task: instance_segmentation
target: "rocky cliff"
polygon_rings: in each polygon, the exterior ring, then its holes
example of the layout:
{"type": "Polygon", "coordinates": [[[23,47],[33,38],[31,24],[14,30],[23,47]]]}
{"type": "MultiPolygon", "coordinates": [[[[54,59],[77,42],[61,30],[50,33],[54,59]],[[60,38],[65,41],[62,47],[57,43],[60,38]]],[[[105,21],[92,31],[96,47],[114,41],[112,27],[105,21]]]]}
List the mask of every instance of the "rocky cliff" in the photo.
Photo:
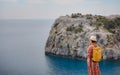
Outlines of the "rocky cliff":
{"type": "Polygon", "coordinates": [[[110,59],[112,59],[116,60],[120,59],[120,17],[119,15],[115,16],[114,15],[110,16],[109,16],[93,15],[89,14],[83,15],[79,13],[75,14],[73,14],[69,16],[69,15],[58,17],[60,18],[56,19],[51,29],[48,39],[46,43],[45,50],[45,54],[49,54],[59,56],[73,58],[81,59],[82,58],[86,58],[87,48],[89,44],[89,38],[91,35],[95,35],[96,36],[98,41],[97,42],[102,48],[102,52],[103,60],[110,59]]]}

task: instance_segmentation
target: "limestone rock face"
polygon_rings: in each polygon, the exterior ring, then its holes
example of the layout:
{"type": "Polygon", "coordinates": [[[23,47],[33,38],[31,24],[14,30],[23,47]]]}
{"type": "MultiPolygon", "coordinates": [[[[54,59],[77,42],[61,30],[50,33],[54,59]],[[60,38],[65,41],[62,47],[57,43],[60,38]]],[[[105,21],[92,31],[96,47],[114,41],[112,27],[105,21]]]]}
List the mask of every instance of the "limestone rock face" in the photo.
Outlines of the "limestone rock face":
{"type": "Polygon", "coordinates": [[[55,20],[54,24],[53,24],[50,32],[49,35],[48,39],[46,43],[45,49],[45,53],[48,54],[65,57],[76,58],[86,58],[87,48],[89,45],[89,38],[91,35],[95,35],[96,36],[98,41],[97,42],[100,47],[101,45],[102,51],[102,55],[104,60],[109,59],[113,59],[115,60],[120,59],[120,16],[116,16],[116,17],[112,19],[104,16],[96,15],[86,14],[88,15],[84,15],[77,13],[79,14],[73,14],[70,16],[62,16],[55,20]]]}

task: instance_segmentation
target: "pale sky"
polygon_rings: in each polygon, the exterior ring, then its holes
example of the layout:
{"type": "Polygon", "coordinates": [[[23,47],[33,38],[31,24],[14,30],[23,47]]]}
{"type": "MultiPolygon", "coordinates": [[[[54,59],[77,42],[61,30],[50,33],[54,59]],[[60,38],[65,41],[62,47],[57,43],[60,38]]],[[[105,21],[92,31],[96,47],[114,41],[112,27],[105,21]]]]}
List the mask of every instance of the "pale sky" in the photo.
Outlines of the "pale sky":
{"type": "Polygon", "coordinates": [[[0,0],[0,19],[54,19],[60,17],[58,16],[63,16],[67,14],[76,13],[89,14],[106,15],[106,16],[108,15],[112,15],[116,14],[120,15],[120,0],[0,0]]]}

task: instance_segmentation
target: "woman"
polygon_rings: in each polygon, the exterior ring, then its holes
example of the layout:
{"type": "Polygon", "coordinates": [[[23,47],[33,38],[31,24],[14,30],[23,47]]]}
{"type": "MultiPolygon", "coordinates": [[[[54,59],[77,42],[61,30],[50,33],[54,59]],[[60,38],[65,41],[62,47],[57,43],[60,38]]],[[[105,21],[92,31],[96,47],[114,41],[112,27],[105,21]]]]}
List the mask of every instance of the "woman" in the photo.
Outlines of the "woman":
{"type": "Polygon", "coordinates": [[[96,41],[97,42],[96,36],[92,36],[91,35],[90,39],[89,43],[90,41],[90,46],[88,47],[87,54],[87,62],[89,75],[102,75],[100,74],[99,63],[97,62],[92,61],[92,55],[93,47],[96,47],[97,45],[96,41]]]}

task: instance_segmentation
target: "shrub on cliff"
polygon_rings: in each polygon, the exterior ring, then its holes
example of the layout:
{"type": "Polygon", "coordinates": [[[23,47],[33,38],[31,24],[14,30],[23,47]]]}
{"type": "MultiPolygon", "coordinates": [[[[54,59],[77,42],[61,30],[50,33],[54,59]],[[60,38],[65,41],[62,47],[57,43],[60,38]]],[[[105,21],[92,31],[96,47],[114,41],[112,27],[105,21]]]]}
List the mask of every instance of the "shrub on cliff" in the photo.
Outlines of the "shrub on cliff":
{"type": "Polygon", "coordinates": [[[99,27],[103,25],[103,27],[109,31],[109,32],[114,33],[115,33],[116,28],[119,28],[120,26],[120,18],[116,18],[111,20],[106,18],[106,17],[101,16],[97,16],[96,18],[97,18],[95,23],[94,21],[94,25],[97,27],[99,27]]]}
{"type": "Polygon", "coordinates": [[[80,13],[72,13],[71,16],[71,18],[76,18],[82,16],[82,14],[80,13]]]}
{"type": "Polygon", "coordinates": [[[104,26],[109,32],[114,33],[115,33],[116,29],[120,27],[120,18],[116,18],[113,20],[109,20],[104,23],[104,26]]]}
{"type": "Polygon", "coordinates": [[[83,32],[83,29],[79,27],[75,29],[74,32],[77,33],[83,32]]]}
{"type": "Polygon", "coordinates": [[[74,31],[75,27],[71,26],[69,27],[67,27],[66,31],[72,31],[70,32],[74,31]]]}
{"type": "Polygon", "coordinates": [[[79,33],[83,31],[82,27],[83,28],[82,26],[76,26],[78,27],[69,26],[71,27],[67,27],[66,31],[71,31],[72,32],[79,33]]]}

